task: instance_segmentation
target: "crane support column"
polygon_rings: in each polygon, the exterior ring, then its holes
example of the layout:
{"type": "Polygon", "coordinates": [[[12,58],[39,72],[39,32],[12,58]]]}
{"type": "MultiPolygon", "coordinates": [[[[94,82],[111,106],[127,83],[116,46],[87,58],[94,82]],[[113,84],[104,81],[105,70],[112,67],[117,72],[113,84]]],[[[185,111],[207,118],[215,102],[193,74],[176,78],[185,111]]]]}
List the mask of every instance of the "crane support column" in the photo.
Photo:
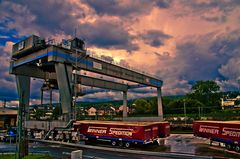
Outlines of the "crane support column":
{"type": "Polygon", "coordinates": [[[158,87],[157,90],[157,96],[158,110],[158,115],[161,119],[162,121],[163,119],[163,111],[162,100],[161,91],[161,87],[158,87]]]}
{"type": "Polygon", "coordinates": [[[123,118],[126,118],[128,116],[127,111],[127,91],[123,91],[123,118]]]}
{"type": "Polygon", "coordinates": [[[64,118],[65,121],[69,121],[71,119],[72,105],[72,69],[73,69],[71,65],[67,65],[62,63],[56,63],[55,66],[56,73],[58,86],[59,87],[59,91],[61,100],[61,103],[62,111],[64,118]]]}
{"type": "Polygon", "coordinates": [[[16,75],[16,79],[17,87],[19,98],[18,119],[18,146],[17,144],[18,152],[18,158],[21,158],[27,155],[28,155],[28,143],[27,138],[24,127],[25,120],[29,119],[28,118],[28,114],[30,90],[30,77],[28,76],[16,75]]]}

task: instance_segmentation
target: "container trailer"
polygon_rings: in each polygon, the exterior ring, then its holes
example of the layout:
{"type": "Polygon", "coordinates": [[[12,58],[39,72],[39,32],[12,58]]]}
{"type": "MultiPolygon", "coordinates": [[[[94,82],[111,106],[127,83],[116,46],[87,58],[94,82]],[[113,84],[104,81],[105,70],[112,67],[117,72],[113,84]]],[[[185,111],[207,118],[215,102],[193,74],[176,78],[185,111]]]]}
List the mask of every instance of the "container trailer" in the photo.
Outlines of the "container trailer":
{"type": "Polygon", "coordinates": [[[193,132],[195,136],[206,138],[210,139],[210,141],[218,141],[216,142],[224,143],[227,149],[230,150],[234,150],[238,152],[240,152],[240,121],[194,121],[193,124],[193,132]]]}
{"type": "Polygon", "coordinates": [[[164,138],[170,136],[170,124],[167,122],[133,122],[111,121],[101,121],[85,120],[80,121],[72,121],[68,123],[66,127],[60,124],[54,124],[59,126],[53,128],[51,123],[47,121],[28,121],[26,125],[28,132],[30,138],[38,138],[59,141],[63,141],[77,143],[80,141],[93,142],[97,140],[106,141],[111,142],[112,146],[116,145],[128,147],[134,144],[140,144],[159,143],[160,138],[164,138]],[[43,133],[40,138],[36,133],[43,133]]]}
{"type": "Polygon", "coordinates": [[[155,142],[159,142],[159,139],[162,138],[166,137],[170,135],[170,126],[168,122],[130,122],[110,121],[77,121],[73,123],[73,125],[74,131],[78,132],[83,135],[84,135],[86,139],[91,141],[96,140],[110,141],[113,146],[117,145],[121,146],[130,147],[131,144],[147,144],[155,142]]]}

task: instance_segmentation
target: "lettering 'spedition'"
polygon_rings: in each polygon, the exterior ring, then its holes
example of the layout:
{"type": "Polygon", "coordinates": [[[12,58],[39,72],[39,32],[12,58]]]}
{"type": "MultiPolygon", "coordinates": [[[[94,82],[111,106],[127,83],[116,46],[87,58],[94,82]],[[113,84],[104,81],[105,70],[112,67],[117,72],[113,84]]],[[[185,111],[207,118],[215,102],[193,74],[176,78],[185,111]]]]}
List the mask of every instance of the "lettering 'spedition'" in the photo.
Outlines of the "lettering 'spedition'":
{"type": "Polygon", "coordinates": [[[224,135],[232,137],[236,137],[240,138],[240,129],[236,128],[232,128],[224,127],[222,131],[222,135],[224,135]]]}

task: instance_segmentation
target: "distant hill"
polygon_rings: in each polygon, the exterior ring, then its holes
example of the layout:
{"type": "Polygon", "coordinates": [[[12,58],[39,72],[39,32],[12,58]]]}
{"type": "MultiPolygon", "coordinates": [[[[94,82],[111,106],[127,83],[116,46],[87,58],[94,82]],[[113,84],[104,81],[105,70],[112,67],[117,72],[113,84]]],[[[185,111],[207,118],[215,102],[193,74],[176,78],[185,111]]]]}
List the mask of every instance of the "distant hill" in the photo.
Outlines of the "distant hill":
{"type": "MultiPolygon", "coordinates": [[[[106,101],[90,102],[77,102],[77,107],[89,107],[93,106],[95,107],[110,106],[110,105],[114,107],[118,107],[122,105],[123,103],[123,101],[121,100],[117,100],[113,101],[106,101]]],[[[186,97],[183,95],[177,95],[175,96],[163,96],[163,100],[165,98],[174,100],[175,99],[180,99],[186,97]]],[[[131,99],[129,100],[128,101],[128,105],[132,105],[136,99],[131,99]]],[[[158,98],[156,97],[145,97],[147,98],[143,98],[141,99],[151,100],[155,98],[158,98]]],[[[50,104],[43,104],[42,107],[44,107],[46,110],[49,105],[50,104]]],[[[32,105],[29,107],[36,108],[40,106],[41,105],[32,105]]],[[[53,103],[53,107],[55,107],[60,104],[58,103],[53,103]]]]}
{"type": "MultiPolygon", "coordinates": [[[[81,102],[77,103],[78,108],[79,107],[82,107],[87,106],[85,107],[94,106],[96,107],[101,106],[107,106],[112,105],[113,107],[117,107],[122,105],[123,103],[123,101],[121,100],[117,100],[115,101],[107,101],[91,102],[81,102]]],[[[180,99],[186,97],[183,95],[177,95],[175,96],[165,96],[162,98],[166,98],[174,100],[175,99],[180,99]]],[[[129,100],[128,101],[128,105],[132,105],[136,99],[131,99],[129,100]]],[[[142,99],[151,100],[155,98],[158,98],[156,97],[147,97],[145,98],[140,98],[142,99]]]]}

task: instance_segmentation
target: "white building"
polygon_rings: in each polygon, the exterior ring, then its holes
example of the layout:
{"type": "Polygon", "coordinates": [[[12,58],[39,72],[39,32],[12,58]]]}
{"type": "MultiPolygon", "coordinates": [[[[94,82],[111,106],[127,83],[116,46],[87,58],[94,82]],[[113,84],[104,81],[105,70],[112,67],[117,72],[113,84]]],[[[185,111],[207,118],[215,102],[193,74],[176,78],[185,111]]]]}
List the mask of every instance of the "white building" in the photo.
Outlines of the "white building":
{"type": "Polygon", "coordinates": [[[240,95],[239,95],[235,98],[225,99],[225,101],[222,97],[221,100],[221,105],[223,110],[229,108],[233,108],[240,107],[240,105],[237,104],[237,101],[240,101],[240,95]]]}
{"type": "Polygon", "coordinates": [[[92,107],[91,108],[87,110],[89,116],[95,116],[96,114],[96,110],[97,112],[96,108],[92,107]]]}

